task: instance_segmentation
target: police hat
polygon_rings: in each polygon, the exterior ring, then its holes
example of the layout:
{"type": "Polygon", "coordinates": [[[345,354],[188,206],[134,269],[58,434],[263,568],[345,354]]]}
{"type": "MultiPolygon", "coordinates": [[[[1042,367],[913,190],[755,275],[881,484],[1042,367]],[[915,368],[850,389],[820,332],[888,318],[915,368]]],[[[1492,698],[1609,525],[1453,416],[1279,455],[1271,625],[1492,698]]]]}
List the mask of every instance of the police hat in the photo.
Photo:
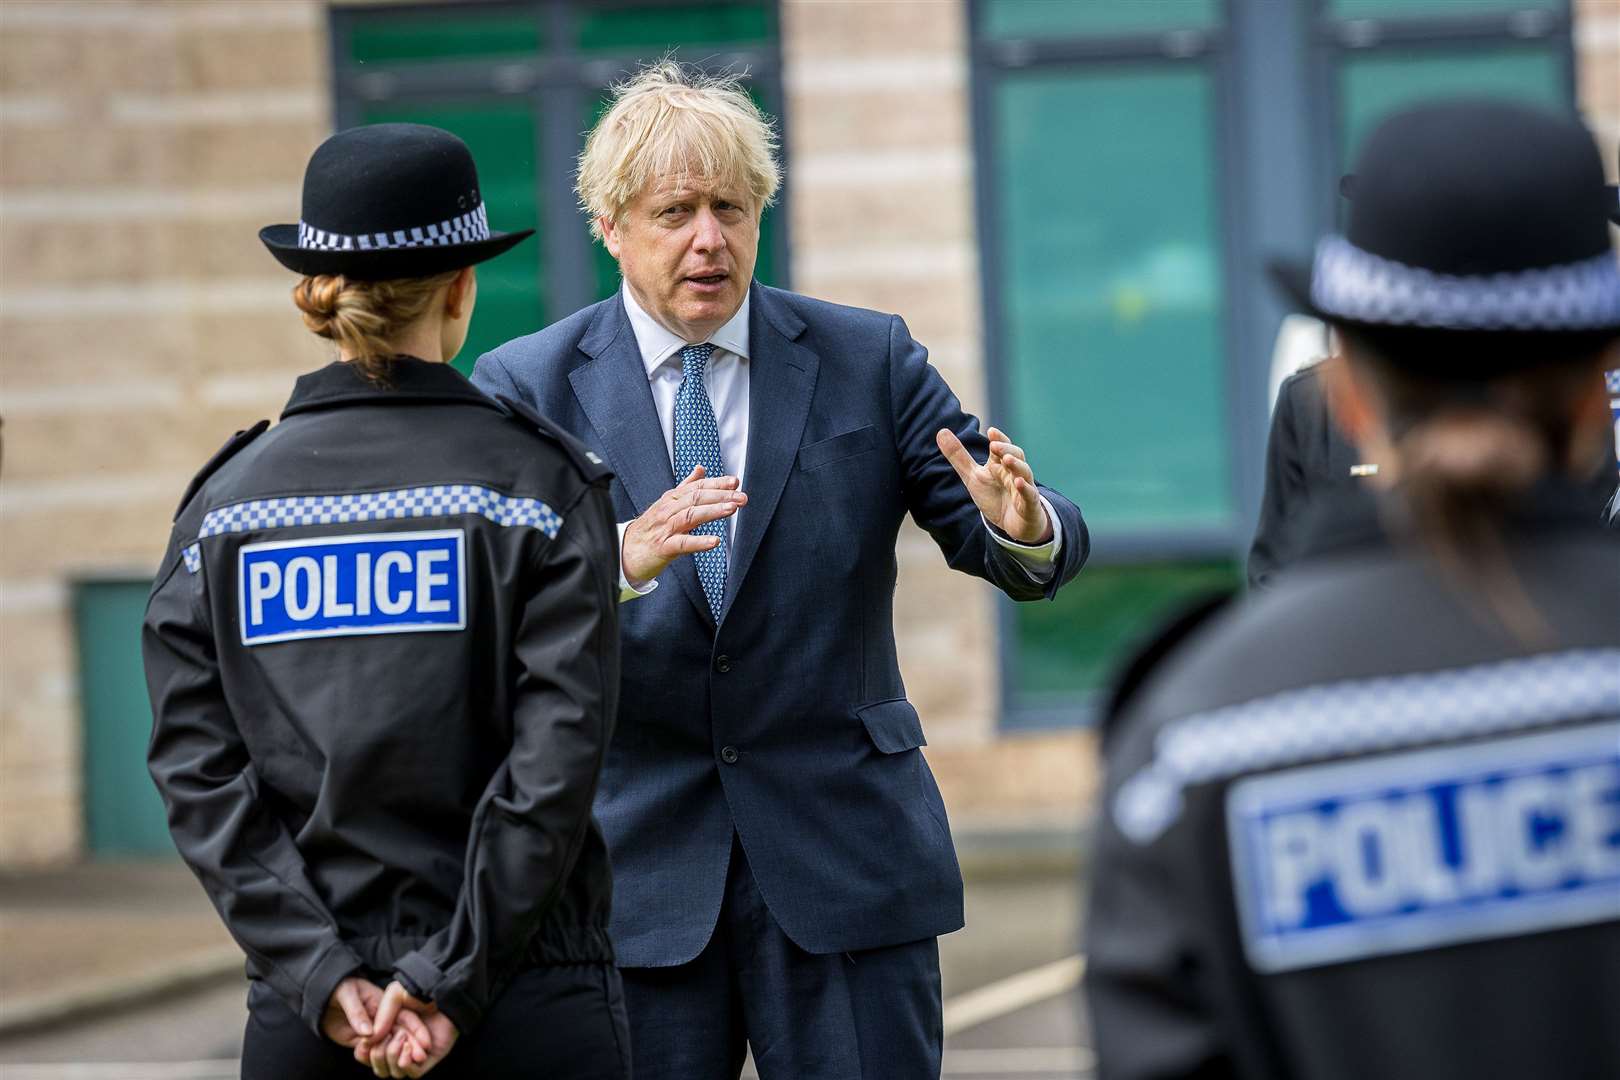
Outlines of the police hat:
{"type": "MultiPolygon", "coordinates": [[[[1389,117],[1367,140],[1355,167],[1347,231],[1321,240],[1312,266],[1276,261],[1272,274],[1300,307],[1330,322],[1380,328],[1476,333],[1511,332],[1566,335],[1620,334],[1620,267],[1611,248],[1608,224],[1613,202],[1592,137],[1580,124],[1544,111],[1501,102],[1453,101],[1421,105],[1389,117]]],[[[1519,350],[1492,350],[1503,367],[1524,366],[1535,359],[1519,350]]],[[[1437,351],[1435,362],[1449,366],[1466,361],[1450,349],[1437,351]]]]}
{"type": "Polygon", "coordinates": [[[283,266],[306,275],[341,275],[360,280],[423,277],[476,264],[501,254],[532,234],[532,229],[506,233],[490,230],[473,158],[464,142],[448,131],[425,125],[393,123],[355,127],[329,137],[313,154],[305,171],[300,222],[267,226],[258,235],[283,266]]]}

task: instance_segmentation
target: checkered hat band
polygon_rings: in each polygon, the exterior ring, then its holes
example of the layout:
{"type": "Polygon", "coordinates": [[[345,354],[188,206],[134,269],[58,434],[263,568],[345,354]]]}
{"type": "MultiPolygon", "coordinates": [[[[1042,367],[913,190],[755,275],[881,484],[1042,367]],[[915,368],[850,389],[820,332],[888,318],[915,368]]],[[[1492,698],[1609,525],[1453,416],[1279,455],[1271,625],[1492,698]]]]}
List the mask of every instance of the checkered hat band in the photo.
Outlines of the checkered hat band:
{"type": "Polygon", "coordinates": [[[455,245],[487,240],[491,236],[485,204],[480,203],[475,209],[458,217],[434,224],[387,232],[359,234],[343,234],[325,231],[300,221],[298,229],[298,246],[304,249],[357,251],[455,245]]]}
{"type": "Polygon", "coordinates": [[[1328,236],[1319,243],[1315,257],[1310,297],[1322,311],[1345,319],[1369,323],[1460,330],[1574,331],[1620,327],[1620,266],[1612,252],[1570,264],[1513,273],[1475,276],[1443,275],[1380,257],[1353,245],[1341,236],[1328,236]]]}
{"type": "Polygon", "coordinates": [[[1125,835],[1141,845],[1152,842],[1180,817],[1183,791],[1194,785],[1230,780],[1245,774],[1351,754],[1371,753],[1429,744],[1439,741],[1531,730],[1583,717],[1620,715],[1620,648],[1569,651],[1459,669],[1352,681],[1295,690],[1185,718],[1166,725],[1156,736],[1154,760],[1122,784],[1111,806],[1114,821],[1125,835]]]}
{"type": "Polygon", "coordinates": [[[200,542],[212,536],[277,528],[338,524],[350,524],[475,514],[501,526],[530,526],[555,539],[564,519],[544,502],[531,498],[508,496],[481,485],[453,484],[354,494],[297,496],[246,501],[214,509],[204,517],[196,542],[183,551],[188,569],[194,573],[201,567],[200,542]]]}

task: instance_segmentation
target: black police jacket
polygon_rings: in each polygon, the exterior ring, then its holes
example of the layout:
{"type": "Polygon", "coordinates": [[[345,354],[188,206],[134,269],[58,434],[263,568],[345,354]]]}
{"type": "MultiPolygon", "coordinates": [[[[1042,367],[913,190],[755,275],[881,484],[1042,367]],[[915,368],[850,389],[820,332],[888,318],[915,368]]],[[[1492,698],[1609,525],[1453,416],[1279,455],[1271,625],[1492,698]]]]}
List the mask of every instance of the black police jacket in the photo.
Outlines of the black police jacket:
{"type": "Polygon", "coordinates": [[[609,862],[590,809],[618,695],[617,541],[604,468],[596,456],[544,421],[492,401],[449,366],[401,358],[386,389],[338,362],[299,379],[278,426],[240,433],[206,466],[185,495],[147,609],[142,643],[155,721],[148,766],[165,800],[173,838],[248,958],[249,974],[273,987],[315,1032],[334,986],[347,975],[394,973],[469,1031],[514,971],[538,963],[611,962],[609,862]]]}
{"type": "MultiPolygon", "coordinates": [[[[1328,411],[1320,364],[1312,364],[1290,375],[1279,387],[1267,443],[1262,502],[1247,562],[1247,576],[1250,587],[1265,587],[1299,557],[1314,503],[1349,497],[1375,482],[1376,470],[1337,428],[1328,411]]],[[[1611,502],[1618,497],[1612,440],[1606,460],[1581,487],[1593,517],[1620,528],[1620,514],[1610,513],[1611,502]]]]}
{"type": "Polygon", "coordinates": [[[1507,533],[1514,571],[1543,626],[1530,646],[1508,632],[1422,555],[1385,540],[1367,499],[1349,498],[1319,527],[1303,561],[1273,589],[1173,629],[1182,638],[1120,698],[1105,752],[1107,771],[1086,937],[1086,988],[1104,1080],[1194,1076],[1349,1080],[1620,1077],[1620,607],[1620,542],[1592,518],[1587,494],[1573,487],[1540,493],[1507,533]]]}

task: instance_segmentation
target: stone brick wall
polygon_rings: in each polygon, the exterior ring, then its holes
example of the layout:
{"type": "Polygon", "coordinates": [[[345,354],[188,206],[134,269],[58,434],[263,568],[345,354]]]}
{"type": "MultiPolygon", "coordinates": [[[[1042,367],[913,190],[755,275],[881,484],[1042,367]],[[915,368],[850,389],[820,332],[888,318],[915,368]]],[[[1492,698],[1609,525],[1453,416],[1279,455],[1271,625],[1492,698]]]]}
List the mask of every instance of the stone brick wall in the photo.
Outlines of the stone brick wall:
{"type": "MultiPolygon", "coordinates": [[[[70,609],[72,581],[86,577],[148,575],[162,551],[170,513],[187,478],[229,432],[277,411],[292,378],[329,355],[298,323],[286,294],[292,280],[263,254],[255,228],[295,215],[303,162],[330,127],[325,4],[313,0],[6,0],[0,3],[0,405],[6,452],[0,464],[0,868],[73,858],[82,847],[79,674],[70,609]]],[[[795,285],[811,295],[900,313],[970,411],[985,410],[965,0],[782,0],[782,32],[795,285]]],[[[997,737],[998,673],[993,595],[985,583],[949,571],[927,535],[910,526],[902,533],[897,628],[908,689],[925,719],[930,757],[958,826],[1073,822],[1092,798],[1096,771],[1089,732],[997,737]]],[[[1620,0],[1574,0],[1580,100],[1613,172],[1620,138],[1620,0]]]]}
{"type": "Polygon", "coordinates": [[[294,374],[319,364],[325,353],[300,325],[287,295],[292,279],[269,259],[255,237],[259,225],[295,218],[304,161],[329,128],[324,9],[316,2],[96,2],[8,0],[0,6],[0,404],[6,451],[0,473],[0,867],[75,857],[82,844],[79,675],[70,610],[72,581],[93,576],[149,577],[163,550],[170,516],[188,477],[230,432],[276,411],[294,374]]]}
{"type": "Polygon", "coordinates": [[[1620,0],[1574,0],[1575,35],[1578,101],[1584,118],[1597,137],[1611,181],[1620,179],[1620,81],[1620,0]]]}

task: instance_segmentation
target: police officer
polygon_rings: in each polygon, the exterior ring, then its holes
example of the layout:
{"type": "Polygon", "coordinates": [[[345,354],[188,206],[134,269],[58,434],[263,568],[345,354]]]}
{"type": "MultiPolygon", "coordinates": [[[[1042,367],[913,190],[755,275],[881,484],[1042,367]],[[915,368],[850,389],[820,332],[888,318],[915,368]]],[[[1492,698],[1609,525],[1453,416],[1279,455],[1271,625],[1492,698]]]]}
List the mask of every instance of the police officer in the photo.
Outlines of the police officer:
{"type": "Polygon", "coordinates": [[[627,1077],[626,1020],[606,927],[611,883],[604,844],[590,809],[618,692],[617,540],[600,459],[539,417],[486,397],[447,363],[463,344],[476,295],[474,264],[502,253],[530,234],[491,232],[470,152],[455,135],[427,126],[392,124],[345,130],[322,144],[307,166],[300,223],[265,228],[260,237],[280,262],[305,276],[293,292],[308,327],[337,343],[342,359],[299,379],[278,425],[240,432],[203,468],[184,495],[146,613],[143,643],[155,723],[148,760],[178,846],[246,955],[250,985],[242,1070],[244,1078],[356,1076],[358,1057],[379,1076],[436,1075],[487,1078],[526,1076],[627,1077]]]}
{"type": "Polygon", "coordinates": [[[1345,362],[1328,369],[1338,421],[1396,482],[1384,500],[1338,498],[1294,570],[1254,601],[1186,623],[1116,695],[1087,938],[1087,989],[1103,1078],[1237,1076],[1257,1078],[1620,1077],[1620,635],[1620,546],[1593,516],[1575,475],[1608,423],[1601,370],[1620,360],[1620,272],[1608,236],[1602,168],[1589,134],[1573,121],[1503,103],[1454,102],[1423,105],[1387,120],[1365,144],[1346,234],[1321,241],[1311,273],[1291,275],[1307,307],[1340,330],[1345,362]]]}
{"type": "MultiPolygon", "coordinates": [[[[1312,502],[1353,496],[1354,489],[1378,485],[1379,463],[1366,460],[1331,419],[1325,393],[1324,362],[1317,361],[1304,365],[1281,382],[1273,408],[1265,458],[1263,498],[1247,561],[1247,575],[1250,588],[1266,587],[1293,561],[1312,502]]],[[[1620,528],[1620,492],[1617,487],[1613,439],[1595,455],[1585,486],[1595,515],[1620,528]]],[[[1353,190],[1354,176],[1345,176],[1339,190],[1348,198],[1353,190]]],[[[1620,225],[1620,212],[1611,205],[1612,219],[1620,225]]],[[[1620,373],[1611,373],[1612,384],[1620,387],[1620,373]]]]}

